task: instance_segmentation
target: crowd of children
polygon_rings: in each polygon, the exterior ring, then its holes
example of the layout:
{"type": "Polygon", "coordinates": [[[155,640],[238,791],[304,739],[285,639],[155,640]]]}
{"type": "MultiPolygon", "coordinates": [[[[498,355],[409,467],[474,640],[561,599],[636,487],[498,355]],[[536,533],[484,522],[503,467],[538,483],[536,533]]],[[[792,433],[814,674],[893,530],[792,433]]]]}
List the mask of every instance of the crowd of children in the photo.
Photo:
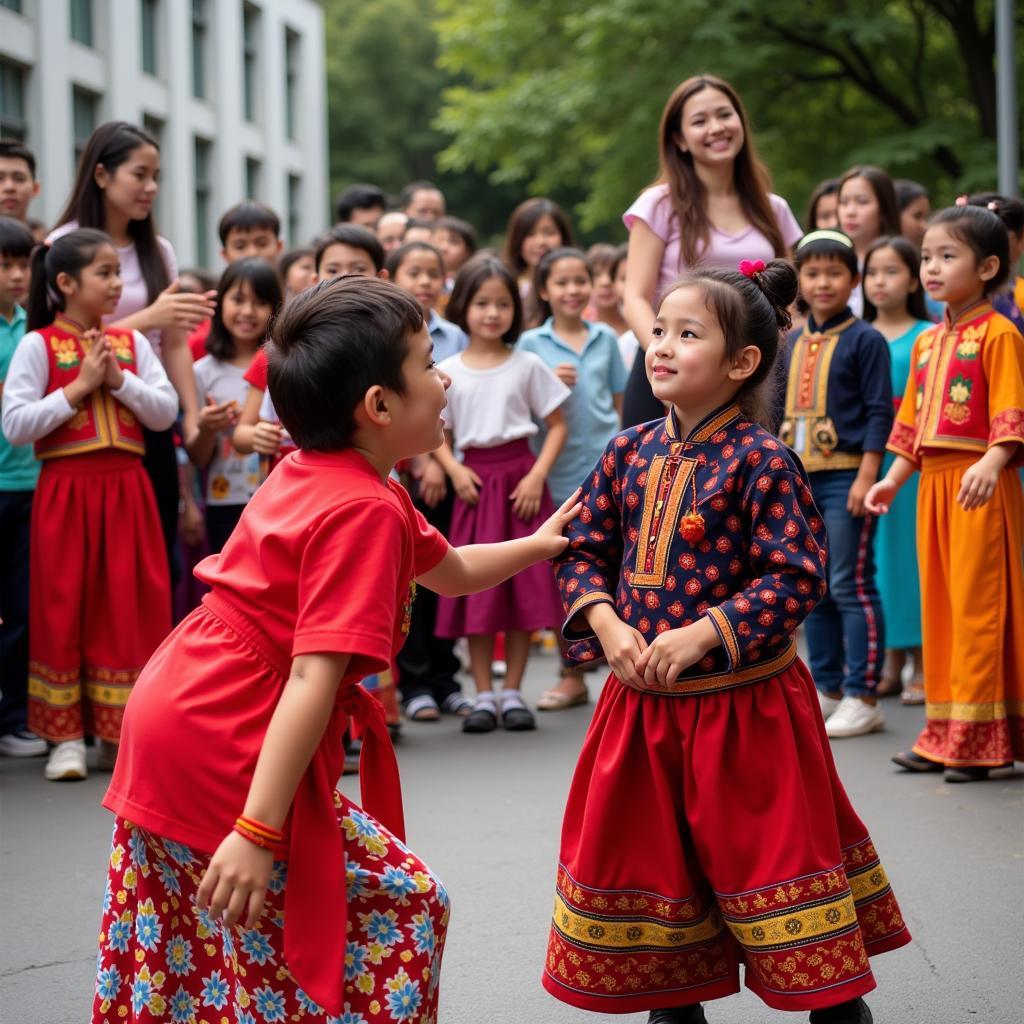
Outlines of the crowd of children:
{"type": "MultiPolygon", "coordinates": [[[[297,827],[375,837],[366,869],[419,891],[423,992],[403,968],[386,982],[432,1006],[447,914],[444,889],[401,845],[401,815],[389,801],[389,833],[323,791],[290,794],[310,757],[336,777],[356,719],[370,748],[381,725],[459,715],[466,734],[537,728],[520,688],[537,633],[558,631],[562,669],[536,709],[557,712],[590,701],[586,672],[603,660],[611,667],[570,796],[545,984],[556,997],[589,1009],[645,1009],[665,1024],[703,1021],[699,1000],[734,991],[740,957],[753,987],[770,1006],[812,1010],[812,1021],[866,1021],[867,957],[909,940],[870,840],[836,778],[827,742],[884,729],[883,696],[925,706],[921,736],[893,759],[904,769],[969,783],[1024,757],[1024,337],[1024,204],[992,192],[961,198],[933,216],[923,187],[859,165],[814,190],[803,233],[785,200],[770,193],[738,95],[718,78],[685,81],[667,103],[660,138],[661,177],[625,213],[629,245],[577,248],[569,215],[549,198],[529,198],[513,211],[502,248],[486,248],[430,181],[412,182],[394,203],[375,185],[352,185],[337,199],[337,223],[304,247],[283,251],[278,215],[255,200],[236,204],[220,220],[223,272],[183,271],[152,219],[161,159],[155,139],[123,121],[101,125],[84,148],[74,187],[57,225],[40,244],[26,221],[38,185],[31,151],[0,140],[0,617],[0,754],[44,757],[47,780],[84,779],[92,766],[117,773],[108,798],[129,869],[158,858],[199,903],[249,926],[291,898],[296,922],[279,941],[307,987],[288,994],[295,1008],[352,1006],[344,926],[318,915],[306,882],[272,884],[273,859],[297,827]],[[851,968],[779,988],[782,948],[742,896],[839,872],[862,881],[838,896],[814,943],[851,968]],[[201,805],[140,766],[173,735],[201,760],[225,725],[218,700],[239,726],[235,789],[201,805]],[[776,752],[775,787],[744,827],[785,829],[794,841],[774,862],[746,858],[727,835],[759,786],[756,747],[776,752]],[[610,891],[661,893],[664,920],[614,919],[623,942],[590,941],[610,891]],[[394,562],[388,601],[379,601],[352,576],[340,595],[331,567],[372,563],[375,575],[394,562]],[[634,815],[668,872],[652,880],[645,858],[612,857],[634,815]],[[744,771],[704,778],[700,750],[729,746],[744,771]],[[342,676],[375,694],[372,713],[357,698],[316,703],[342,676]],[[625,957],[619,994],[588,970],[595,957],[625,957]],[[832,824],[818,847],[808,834],[807,806],[825,807],[832,824]],[[296,754],[285,740],[305,721],[327,737],[296,754]],[[267,904],[230,880],[240,864],[274,896],[267,904]],[[327,958],[317,964],[299,928],[325,936],[327,958]],[[239,695],[264,672],[269,688],[252,708],[239,695]],[[674,939],[658,954],[638,934],[651,926],[674,939]],[[643,693],[699,695],[702,700],[654,703],[643,693]],[[797,659],[794,633],[803,625],[810,671],[797,659]],[[647,772],[646,798],[630,798],[647,772]]],[[[122,948],[103,952],[95,1021],[118,1015],[122,948]]],[[[336,862],[299,863],[345,890],[336,862]]],[[[785,915],[813,914],[812,886],[785,915]]]]}
{"type": "MultiPolygon", "coordinates": [[[[32,153],[19,143],[0,142],[0,176],[10,181],[0,225],[0,369],[6,377],[0,483],[3,514],[3,694],[0,751],[12,756],[49,753],[48,778],[84,777],[86,736],[96,738],[102,764],[112,760],[118,729],[95,724],[101,705],[114,723],[132,682],[168,623],[188,613],[205,591],[190,570],[203,556],[221,551],[251,497],[293,446],[269,395],[263,341],[280,309],[317,282],[340,276],[385,277],[413,296],[422,311],[437,361],[456,382],[448,403],[446,445],[399,465],[397,472],[428,521],[457,541],[518,536],[577,488],[621,424],[629,374],[646,376],[644,340],[631,328],[625,301],[634,240],[642,264],[648,237],[665,243],[679,267],[721,264],[715,246],[732,256],[737,237],[713,227],[704,256],[673,239],[674,183],[705,172],[697,153],[706,125],[746,120],[735,94],[692,79],[668,103],[690,143],[691,160],[642,196],[626,215],[631,245],[576,248],[568,214],[550,199],[528,199],[513,211],[502,250],[483,249],[471,224],[447,214],[443,194],[429,182],[412,183],[392,210],[385,192],[371,185],[352,185],[337,199],[337,224],[307,246],[283,252],[278,215],[250,200],[229,209],[219,224],[225,270],[217,282],[204,270],[179,273],[171,244],[155,232],[150,211],[158,187],[159,149],[143,131],[115,121],[98,129],[83,154],[73,193],[37,264],[59,266],[60,239],[72,242],[69,269],[32,273],[28,205],[39,189],[32,153]],[[81,587],[105,584],[87,565],[111,565],[110,553],[75,550],[82,576],[48,573],[44,562],[71,544],[32,543],[57,521],[50,486],[98,458],[130,453],[150,481],[140,504],[155,508],[167,550],[162,560],[143,542],[118,545],[136,589],[176,584],[173,602],[163,593],[146,602],[147,625],[115,631],[132,634],[138,651],[113,650],[96,603],[81,587]],[[177,397],[175,428],[115,387],[115,367],[177,397]],[[78,308],[94,262],[112,253],[108,307],[78,308]],[[101,377],[92,340],[101,323],[112,354],[101,377]],[[53,629],[63,615],[82,623],[75,631],[53,629]],[[54,397],[70,381],[75,402],[54,397]],[[37,331],[63,331],[59,345],[37,331]],[[56,632],[67,651],[50,651],[56,632]],[[56,596],[54,575],[69,588],[56,596]]],[[[828,592],[805,623],[810,662],[830,737],[854,736],[885,726],[879,697],[899,693],[905,703],[925,703],[929,652],[922,639],[921,585],[915,540],[920,523],[915,477],[878,517],[865,506],[868,492],[885,473],[906,476],[890,433],[913,414],[903,399],[918,337],[934,337],[950,301],[922,282],[921,249],[930,220],[929,196],[921,186],[860,165],[814,190],[802,237],[784,200],[765,194],[759,230],[794,259],[800,285],[793,330],[779,358],[771,402],[777,435],[800,456],[829,537],[828,592]]],[[[460,714],[466,732],[536,727],[518,691],[535,632],[560,626],[560,608],[551,581],[525,577],[494,593],[449,602],[421,593],[407,644],[390,670],[371,680],[396,727],[400,702],[413,722],[460,714]],[[463,695],[454,641],[466,637],[474,695],[463,695]],[[495,700],[493,665],[508,673],[495,700]]],[[[987,192],[966,201],[1008,238],[1006,263],[982,297],[1019,329],[1023,284],[1017,273],[1024,236],[1022,203],[987,192]]],[[[562,675],[537,706],[558,711],[589,700],[583,668],[562,640],[562,675]]],[[[953,421],[969,415],[974,401],[999,389],[960,373],[946,398],[953,421]]],[[[743,133],[730,158],[739,183],[757,159],[743,133]]],[[[962,702],[928,698],[928,716],[956,716],[962,702]]],[[[662,265],[654,295],[661,295],[680,272],[662,265]]],[[[118,529],[149,528],[117,506],[118,529]]],[[[1006,734],[1020,732],[1011,711],[1006,734]]],[[[998,758],[1012,761],[1013,743],[998,758]]]]}

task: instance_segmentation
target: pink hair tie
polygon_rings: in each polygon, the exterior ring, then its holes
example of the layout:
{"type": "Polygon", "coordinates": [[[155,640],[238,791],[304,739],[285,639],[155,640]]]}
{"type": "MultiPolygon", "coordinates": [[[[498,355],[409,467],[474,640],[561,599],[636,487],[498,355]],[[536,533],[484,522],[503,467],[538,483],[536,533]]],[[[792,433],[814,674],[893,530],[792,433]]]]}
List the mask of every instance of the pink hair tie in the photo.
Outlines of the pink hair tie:
{"type": "Polygon", "coordinates": [[[969,197],[966,193],[962,195],[957,197],[954,204],[958,207],[963,207],[967,206],[969,201],[969,197]]]}
{"type": "Polygon", "coordinates": [[[766,265],[764,261],[759,259],[753,261],[745,259],[738,264],[738,271],[745,276],[752,278],[766,269],[766,265]]]}

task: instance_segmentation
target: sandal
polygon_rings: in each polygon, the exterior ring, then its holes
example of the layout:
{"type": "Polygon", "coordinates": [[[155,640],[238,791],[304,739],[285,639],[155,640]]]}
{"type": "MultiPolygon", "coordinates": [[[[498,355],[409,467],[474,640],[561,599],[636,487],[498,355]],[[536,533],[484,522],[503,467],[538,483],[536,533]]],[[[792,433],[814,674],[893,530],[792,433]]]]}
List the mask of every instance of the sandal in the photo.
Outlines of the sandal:
{"type": "Polygon", "coordinates": [[[502,709],[501,720],[502,727],[507,731],[530,731],[536,729],[536,722],[532,712],[522,704],[517,702],[506,706],[502,709]]]}
{"type": "Polygon", "coordinates": [[[901,696],[901,703],[906,706],[914,706],[921,705],[926,703],[926,695],[924,681],[911,681],[903,690],[901,696]]]}
{"type": "Polygon", "coordinates": [[[585,691],[572,697],[557,690],[548,690],[543,692],[537,702],[536,707],[537,711],[560,711],[569,708],[589,704],[589,694],[585,691]]]}
{"type": "Polygon", "coordinates": [[[476,704],[470,713],[463,721],[462,728],[463,733],[487,733],[497,730],[498,720],[495,706],[491,702],[476,704]]]}
{"type": "Polygon", "coordinates": [[[474,707],[473,701],[459,692],[455,692],[450,694],[443,699],[440,706],[442,711],[447,714],[455,715],[463,718],[467,717],[472,711],[474,707]]]}
{"type": "Polygon", "coordinates": [[[437,703],[430,694],[418,694],[410,699],[405,706],[406,717],[413,722],[435,722],[440,720],[441,714],[437,703]]]}

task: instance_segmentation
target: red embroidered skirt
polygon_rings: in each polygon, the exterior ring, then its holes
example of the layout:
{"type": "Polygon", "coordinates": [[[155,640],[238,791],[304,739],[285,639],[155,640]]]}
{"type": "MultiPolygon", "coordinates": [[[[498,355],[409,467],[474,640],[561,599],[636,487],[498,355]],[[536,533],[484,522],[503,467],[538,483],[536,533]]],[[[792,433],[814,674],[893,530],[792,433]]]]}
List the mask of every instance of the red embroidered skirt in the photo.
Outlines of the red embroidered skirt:
{"type": "Polygon", "coordinates": [[[138,674],[172,626],[169,570],[155,499],[140,458],[114,451],[44,461],[33,506],[31,541],[29,728],[53,743],[80,738],[87,733],[117,743],[124,707],[138,674]]]}
{"type": "Polygon", "coordinates": [[[613,675],[606,685],[577,765],[564,820],[554,916],[542,984],[556,998],[584,1009],[606,1013],[633,1013],[706,1001],[739,991],[739,965],[745,964],[745,982],[768,1006],[791,1011],[822,1008],[860,996],[875,987],[867,957],[904,945],[911,940],[868,833],[851,806],[835,770],[811,677],[799,659],[775,678],[698,697],[643,694],[623,686],[613,675]]]}

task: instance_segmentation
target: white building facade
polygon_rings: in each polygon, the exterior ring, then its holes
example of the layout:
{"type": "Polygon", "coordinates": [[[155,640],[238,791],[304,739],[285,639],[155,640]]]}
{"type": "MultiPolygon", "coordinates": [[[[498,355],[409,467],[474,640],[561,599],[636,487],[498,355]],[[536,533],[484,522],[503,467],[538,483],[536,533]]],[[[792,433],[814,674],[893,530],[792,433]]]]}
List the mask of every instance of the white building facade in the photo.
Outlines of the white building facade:
{"type": "Polygon", "coordinates": [[[160,232],[173,243],[181,266],[220,267],[216,226],[221,212],[242,199],[253,198],[270,205],[280,216],[286,245],[304,245],[329,222],[323,12],[317,0],[0,0],[0,136],[21,138],[36,153],[41,192],[30,213],[51,226],[68,197],[79,152],[92,130],[103,121],[117,119],[141,125],[157,137],[161,148],[161,190],[155,214],[160,232]]]}

